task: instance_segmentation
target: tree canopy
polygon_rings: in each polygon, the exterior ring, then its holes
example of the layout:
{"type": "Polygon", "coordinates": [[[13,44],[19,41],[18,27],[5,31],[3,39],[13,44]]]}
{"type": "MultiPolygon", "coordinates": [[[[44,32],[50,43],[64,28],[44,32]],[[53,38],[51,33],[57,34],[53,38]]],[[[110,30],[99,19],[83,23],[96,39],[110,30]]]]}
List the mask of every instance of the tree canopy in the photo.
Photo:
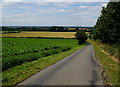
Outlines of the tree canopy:
{"type": "Polygon", "coordinates": [[[76,37],[77,40],[78,38],[78,44],[82,44],[86,42],[87,38],[87,36],[84,31],[80,31],[78,30],[75,35],[76,37]]]}
{"type": "Polygon", "coordinates": [[[100,17],[98,19],[95,26],[94,25],[93,33],[92,35],[93,39],[97,40],[98,39],[102,41],[102,43],[104,43],[115,44],[120,42],[120,2],[109,2],[106,8],[104,7],[102,8],[100,17]]]}

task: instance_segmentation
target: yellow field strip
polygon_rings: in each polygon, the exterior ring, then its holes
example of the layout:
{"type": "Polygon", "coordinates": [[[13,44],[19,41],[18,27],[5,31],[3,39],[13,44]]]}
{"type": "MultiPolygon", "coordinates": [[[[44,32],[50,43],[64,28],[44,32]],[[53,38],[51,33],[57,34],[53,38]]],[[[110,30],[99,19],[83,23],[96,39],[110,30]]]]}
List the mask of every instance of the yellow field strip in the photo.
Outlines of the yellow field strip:
{"type": "Polygon", "coordinates": [[[75,38],[75,35],[73,35],[77,32],[37,32],[39,31],[35,32],[36,31],[32,32],[31,31],[29,32],[24,32],[18,33],[14,33],[2,34],[2,37],[47,37],[60,38],[75,38]]]}

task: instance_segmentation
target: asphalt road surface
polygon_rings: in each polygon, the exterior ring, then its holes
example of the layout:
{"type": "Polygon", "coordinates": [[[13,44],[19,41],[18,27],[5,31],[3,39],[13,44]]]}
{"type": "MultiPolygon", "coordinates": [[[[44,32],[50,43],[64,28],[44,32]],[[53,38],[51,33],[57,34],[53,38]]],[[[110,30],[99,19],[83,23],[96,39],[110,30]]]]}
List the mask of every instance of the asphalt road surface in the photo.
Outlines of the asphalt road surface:
{"type": "Polygon", "coordinates": [[[103,85],[103,80],[102,82],[100,74],[99,69],[100,68],[99,63],[95,57],[94,53],[94,49],[92,45],[90,44],[88,45],[82,49],[77,51],[77,52],[74,53],[58,62],[50,66],[34,75],[17,85],[103,85]]]}

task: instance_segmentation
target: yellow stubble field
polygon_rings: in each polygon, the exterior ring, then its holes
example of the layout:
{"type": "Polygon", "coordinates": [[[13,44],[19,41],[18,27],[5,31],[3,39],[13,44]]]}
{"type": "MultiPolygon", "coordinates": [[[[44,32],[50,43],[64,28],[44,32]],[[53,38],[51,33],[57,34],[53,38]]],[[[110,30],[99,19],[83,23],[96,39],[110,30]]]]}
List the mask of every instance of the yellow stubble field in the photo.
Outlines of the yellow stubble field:
{"type": "Polygon", "coordinates": [[[42,37],[55,38],[75,38],[75,35],[73,35],[77,32],[44,32],[34,31],[30,31],[28,32],[14,33],[12,33],[2,34],[2,37],[42,37]]]}

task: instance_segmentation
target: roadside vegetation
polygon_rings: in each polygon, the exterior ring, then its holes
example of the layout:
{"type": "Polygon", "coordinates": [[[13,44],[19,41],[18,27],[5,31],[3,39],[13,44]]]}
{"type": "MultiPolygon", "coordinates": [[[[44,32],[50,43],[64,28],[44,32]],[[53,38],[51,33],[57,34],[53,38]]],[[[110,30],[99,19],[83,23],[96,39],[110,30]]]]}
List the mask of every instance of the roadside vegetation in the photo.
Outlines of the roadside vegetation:
{"type": "Polygon", "coordinates": [[[88,36],[91,40],[88,41],[90,42],[94,45],[96,54],[101,63],[105,73],[106,73],[105,78],[104,77],[105,84],[113,86],[116,85],[120,85],[120,72],[119,68],[120,62],[120,37],[119,39],[120,35],[120,9],[119,11],[120,6],[120,2],[109,2],[106,8],[104,6],[102,10],[101,9],[101,14],[96,23],[96,24],[92,30],[92,31],[88,36]]]}
{"type": "Polygon", "coordinates": [[[120,37],[119,39],[120,35],[120,28],[119,30],[120,26],[120,9],[119,11],[120,6],[120,2],[112,2],[108,3],[108,4],[106,8],[104,6],[102,10],[101,9],[101,14],[97,21],[95,26],[94,27],[92,32],[90,36],[90,38],[93,38],[95,40],[99,40],[103,43],[110,44],[119,44],[120,42],[120,37]]]}
{"type": "MultiPolygon", "coordinates": [[[[110,54],[112,53],[106,53],[107,51],[103,49],[105,48],[109,49],[109,45],[108,47],[108,45],[104,45],[100,43],[93,40],[89,40],[89,42],[93,44],[95,49],[95,52],[97,57],[100,62],[101,66],[102,66],[103,70],[101,70],[101,74],[105,85],[120,85],[119,80],[120,71],[119,70],[119,61],[115,57],[110,54]]],[[[118,52],[117,50],[117,53],[113,52],[117,55],[119,54],[117,54],[118,52]]],[[[111,49],[116,49],[114,48],[110,48],[111,49]]]]}

